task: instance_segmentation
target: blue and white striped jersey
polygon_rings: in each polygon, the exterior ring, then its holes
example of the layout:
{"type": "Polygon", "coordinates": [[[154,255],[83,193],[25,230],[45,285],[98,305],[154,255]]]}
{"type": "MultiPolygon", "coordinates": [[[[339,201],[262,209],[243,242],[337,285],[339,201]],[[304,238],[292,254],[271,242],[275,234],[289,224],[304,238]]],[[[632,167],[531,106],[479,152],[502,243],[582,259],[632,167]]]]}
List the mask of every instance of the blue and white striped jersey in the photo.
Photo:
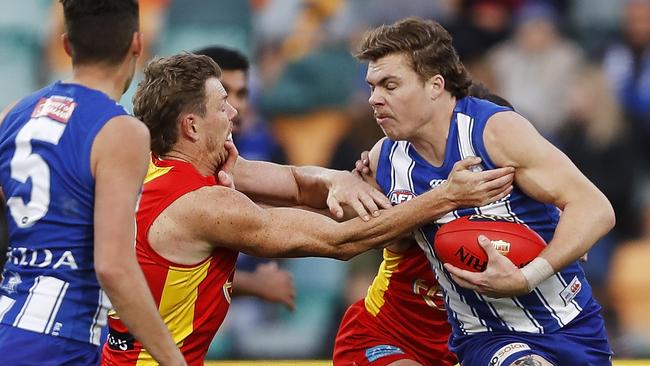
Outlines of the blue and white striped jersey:
{"type": "MultiPolygon", "coordinates": [[[[505,216],[524,224],[534,230],[548,242],[552,238],[559,219],[559,210],[555,206],[542,203],[527,196],[516,187],[511,194],[497,202],[481,207],[456,210],[417,231],[415,235],[418,243],[428,256],[439,282],[444,289],[449,317],[455,336],[496,331],[509,331],[535,333],[548,333],[559,329],[578,316],[589,303],[593,301],[590,288],[579,265],[575,262],[541,284],[530,294],[514,298],[493,299],[485,297],[473,291],[461,288],[451,278],[435,255],[432,242],[437,230],[441,225],[458,217],[473,214],[487,214],[505,216]]],[[[418,154],[409,142],[385,140],[381,148],[376,178],[381,188],[393,203],[398,203],[414,195],[419,195],[444,182],[448,177],[455,162],[470,156],[480,156],[483,161],[481,169],[494,169],[495,165],[487,154],[482,137],[487,120],[495,113],[510,110],[477,98],[468,97],[458,100],[451,121],[443,165],[439,167],[433,166],[418,154]]]]}
{"type": "Polygon", "coordinates": [[[0,323],[17,328],[99,345],[101,329],[106,323],[106,317],[110,302],[100,287],[94,270],[93,249],[94,197],[95,181],[91,173],[90,158],[91,148],[97,134],[107,121],[126,112],[121,106],[101,92],[78,85],[57,82],[21,100],[8,114],[0,126],[0,182],[6,198],[10,245],[0,290],[0,323]]]}

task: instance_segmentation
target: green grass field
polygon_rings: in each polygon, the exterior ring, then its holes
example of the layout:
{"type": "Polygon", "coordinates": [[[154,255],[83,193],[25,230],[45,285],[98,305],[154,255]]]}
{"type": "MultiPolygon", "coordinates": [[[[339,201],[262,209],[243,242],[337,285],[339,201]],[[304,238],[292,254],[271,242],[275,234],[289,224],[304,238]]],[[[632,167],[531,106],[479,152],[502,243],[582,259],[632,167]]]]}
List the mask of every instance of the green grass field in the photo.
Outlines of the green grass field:
{"type": "MultiPolygon", "coordinates": [[[[302,361],[298,360],[276,361],[256,360],[258,361],[210,361],[206,362],[205,366],[219,366],[223,365],[236,366],[264,365],[271,366],[332,366],[331,361],[322,361],[308,360],[302,361]]],[[[614,366],[650,366],[650,360],[614,360],[614,366]]]]}

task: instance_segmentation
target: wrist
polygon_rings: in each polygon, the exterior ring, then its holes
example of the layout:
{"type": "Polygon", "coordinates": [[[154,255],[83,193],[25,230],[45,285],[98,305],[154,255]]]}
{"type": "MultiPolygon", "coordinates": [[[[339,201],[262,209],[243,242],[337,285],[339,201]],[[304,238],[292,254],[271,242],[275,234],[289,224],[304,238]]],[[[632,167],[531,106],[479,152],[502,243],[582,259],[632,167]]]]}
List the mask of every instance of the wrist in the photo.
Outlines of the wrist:
{"type": "Polygon", "coordinates": [[[529,292],[534,290],[538,285],[553,275],[555,271],[549,262],[545,258],[541,257],[537,257],[521,269],[521,271],[527,282],[529,292]]]}
{"type": "Polygon", "coordinates": [[[450,187],[448,182],[445,182],[439,186],[439,191],[442,201],[442,205],[447,211],[451,211],[459,208],[457,201],[454,196],[452,190],[450,187]]]}

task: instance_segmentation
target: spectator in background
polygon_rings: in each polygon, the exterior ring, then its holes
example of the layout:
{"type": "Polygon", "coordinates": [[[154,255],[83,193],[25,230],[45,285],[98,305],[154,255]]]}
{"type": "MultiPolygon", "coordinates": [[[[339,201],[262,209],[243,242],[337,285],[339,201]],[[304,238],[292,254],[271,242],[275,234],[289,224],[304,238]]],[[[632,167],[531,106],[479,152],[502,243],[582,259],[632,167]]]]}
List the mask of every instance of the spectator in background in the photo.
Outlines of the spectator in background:
{"type": "MultiPolygon", "coordinates": [[[[294,17],[289,20],[284,34],[276,35],[274,39],[265,38],[262,46],[261,63],[261,74],[264,85],[261,101],[261,111],[270,118],[273,132],[286,153],[288,164],[329,166],[336,148],[349,129],[351,120],[345,109],[352,93],[354,80],[359,67],[347,50],[347,32],[352,28],[345,26],[336,26],[349,10],[346,1],[304,0],[298,8],[294,17]],[[319,138],[313,139],[316,134],[319,138]]],[[[356,155],[347,159],[352,162],[356,155]]]]}
{"type": "Polygon", "coordinates": [[[492,50],[488,56],[488,62],[492,77],[486,82],[495,92],[508,100],[546,137],[553,140],[566,116],[567,105],[566,100],[566,82],[577,70],[581,62],[581,52],[578,47],[560,35],[557,26],[558,15],[552,6],[542,2],[532,2],[522,6],[516,14],[516,24],[513,38],[492,50]]]}
{"type": "Polygon", "coordinates": [[[650,171],[650,53],[650,0],[630,0],[625,3],[621,24],[623,33],[622,39],[607,50],[604,57],[604,64],[609,80],[612,85],[627,117],[631,122],[631,134],[636,137],[640,146],[643,150],[641,155],[646,173],[650,171]]]}
{"type": "Polygon", "coordinates": [[[453,37],[454,46],[457,50],[464,64],[476,80],[485,80],[489,78],[485,57],[487,50],[509,38],[512,32],[512,16],[520,6],[520,0],[464,0],[457,18],[450,22],[448,28],[453,37]]]}

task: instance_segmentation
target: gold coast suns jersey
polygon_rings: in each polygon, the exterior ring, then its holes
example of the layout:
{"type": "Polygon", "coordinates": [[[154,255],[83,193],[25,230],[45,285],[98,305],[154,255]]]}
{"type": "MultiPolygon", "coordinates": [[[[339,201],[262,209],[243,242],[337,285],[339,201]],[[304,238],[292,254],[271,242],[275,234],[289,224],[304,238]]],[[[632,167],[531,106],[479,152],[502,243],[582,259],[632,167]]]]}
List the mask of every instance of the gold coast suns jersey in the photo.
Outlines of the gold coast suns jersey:
{"type": "Polygon", "coordinates": [[[384,248],[383,261],[364,301],[365,309],[388,329],[393,329],[397,333],[416,338],[421,336],[431,342],[440,343],[446,346],[448,336],[451,329],[447,321],[447,315],[441,290],[431,269],[429,262],[422,250],[418,246],[413,246],[401,253],[396,253],[384,248]]]}
{"type": "MultiPolygon", "coordinates": [[[[216,180],[213,176],[203,177],[190,163],[174,160],[159,160],[154,156],[149,168],[137,214],[137,242],[136,246],[137,258],[145,276],[161,315],[169,329],[174,340],[181,350],[189,365],[202,365],[210,343],[223,320],[229,307],[233,273],[238,252],[223,248],[216,248],[208,258],[201,262],[193,265],[183,265],[171,262],[155,252],[148,242],[147,237],[150,227],[160,213],[177,199],[187,193],[205,186],[217,185],[216,180]]],[[[153,365],[157,364],[143,346],[129,334],[128,330],[120,320],[118,314],[110,314],[109,319],[109,338],[103,349],[102,365],[153,365]]],[[[214,202],[215,209],[218,209],[218,202],[214,202]]]]}

